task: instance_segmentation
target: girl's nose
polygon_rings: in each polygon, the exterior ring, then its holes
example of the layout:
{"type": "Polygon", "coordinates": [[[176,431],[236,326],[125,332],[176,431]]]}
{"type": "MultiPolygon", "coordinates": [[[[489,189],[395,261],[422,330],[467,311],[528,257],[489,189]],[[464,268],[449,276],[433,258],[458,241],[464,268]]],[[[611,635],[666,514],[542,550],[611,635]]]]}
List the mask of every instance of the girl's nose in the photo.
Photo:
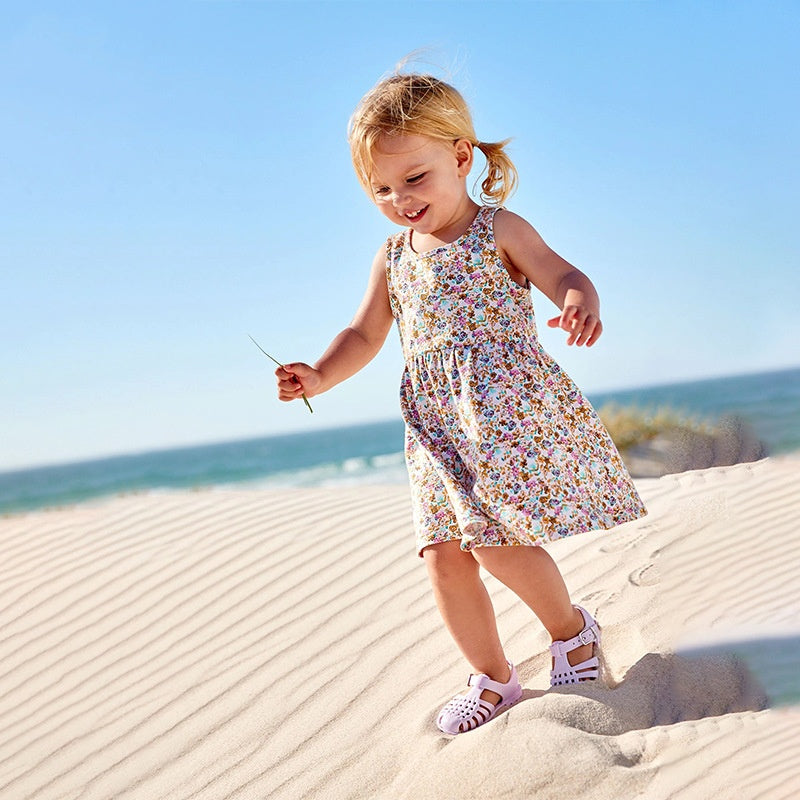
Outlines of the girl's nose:
{"type": "Polygon", "coordinates": [[[407,201],[409,195],[405,192],[394,191],[392,195],[392,202],[393,206],[398,207],[404,205],[407,201]]]}

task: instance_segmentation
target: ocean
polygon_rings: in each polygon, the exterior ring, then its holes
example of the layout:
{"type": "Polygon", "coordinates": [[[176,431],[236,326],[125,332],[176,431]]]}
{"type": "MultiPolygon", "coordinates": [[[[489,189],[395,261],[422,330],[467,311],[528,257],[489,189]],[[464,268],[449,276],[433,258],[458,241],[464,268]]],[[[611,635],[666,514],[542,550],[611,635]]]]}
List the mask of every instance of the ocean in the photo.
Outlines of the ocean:
{"type": "MultiPolygon", "coordinates": [[[[403,456],[403,422],[399,419],[376,423],[169,450],[161,450],[81,462],[0,473],[0,514],[80,503],[111,495],[137,492],[238,485],[280,488],[358,484],[402,483],[407,481],[403,456]]],[[[724,417],[736,416],[749,425],[771,455],[800,451],[800,368],[712,379],[587,395],[597,410],[609,404],[650,409],[668,407],[696,419],[713,423],[724,417]]]]}

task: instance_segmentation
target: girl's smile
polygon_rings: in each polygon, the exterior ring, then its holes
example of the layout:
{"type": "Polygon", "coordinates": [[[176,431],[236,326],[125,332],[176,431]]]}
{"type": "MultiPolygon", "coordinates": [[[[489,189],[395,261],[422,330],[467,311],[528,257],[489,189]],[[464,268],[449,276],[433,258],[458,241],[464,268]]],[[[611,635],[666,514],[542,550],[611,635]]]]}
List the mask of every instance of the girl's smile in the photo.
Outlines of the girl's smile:
{"type": "Polygon", "coordinates": [[[420,220],[427,210],[428,206],[426,206],[419,210],[420,211],[406,213],[405,215],[409,220],[413,222],[417,222],[420,220]]]}
{"type": "Polygon", "coordinates": [[[395,223],[413,228],[415,250],[425,251],[455,240],[464,233],[477,212],[478,206],[468,195],[466,189],[466,178],[472,166],[472,146],[467,139],[447,142],[420,135],[401,135],[384,135],[380,138],[372,154],[373,172],[371,178],[373,200],[384,215],[395,223]]]}

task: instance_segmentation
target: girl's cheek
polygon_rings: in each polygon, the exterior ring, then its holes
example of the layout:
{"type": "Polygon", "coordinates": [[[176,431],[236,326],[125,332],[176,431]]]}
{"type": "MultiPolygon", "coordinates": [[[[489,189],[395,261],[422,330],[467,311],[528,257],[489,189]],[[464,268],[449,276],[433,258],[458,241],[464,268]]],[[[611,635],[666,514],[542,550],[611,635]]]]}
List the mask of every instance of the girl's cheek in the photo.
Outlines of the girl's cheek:
{"type": "Polygon", "coordinates": [[[391,202],[379,198],[375,200],[376,205],[381,212],[388,216],[392,216],[396,215],[396,212],[394,206],[391,202]]]}

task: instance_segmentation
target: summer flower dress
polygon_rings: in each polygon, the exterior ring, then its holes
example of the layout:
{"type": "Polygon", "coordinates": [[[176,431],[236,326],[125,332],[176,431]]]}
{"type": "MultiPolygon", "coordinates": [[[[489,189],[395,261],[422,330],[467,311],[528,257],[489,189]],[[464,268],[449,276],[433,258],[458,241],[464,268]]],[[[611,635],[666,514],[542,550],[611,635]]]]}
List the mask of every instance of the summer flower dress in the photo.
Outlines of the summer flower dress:
{"type": "Polygon", "coordinates": [[[387,274],[391,308],[398,325],[406,365],[401,382],[401,407],[406,426],[405,449],[410,480],[418,552],[430,545],[457,538],[465,551],[477,546],[537,545],[584,531],[609,528],[645,515],[646,510],[609,435],[588,401],[538,342],[530,291],[511,279],[494,245],[493,221],[496,207],[482,207],[466,232],[454,242],[419,255],[412,250],[409,229],[390,238],[387,243],[387,274]]]}

